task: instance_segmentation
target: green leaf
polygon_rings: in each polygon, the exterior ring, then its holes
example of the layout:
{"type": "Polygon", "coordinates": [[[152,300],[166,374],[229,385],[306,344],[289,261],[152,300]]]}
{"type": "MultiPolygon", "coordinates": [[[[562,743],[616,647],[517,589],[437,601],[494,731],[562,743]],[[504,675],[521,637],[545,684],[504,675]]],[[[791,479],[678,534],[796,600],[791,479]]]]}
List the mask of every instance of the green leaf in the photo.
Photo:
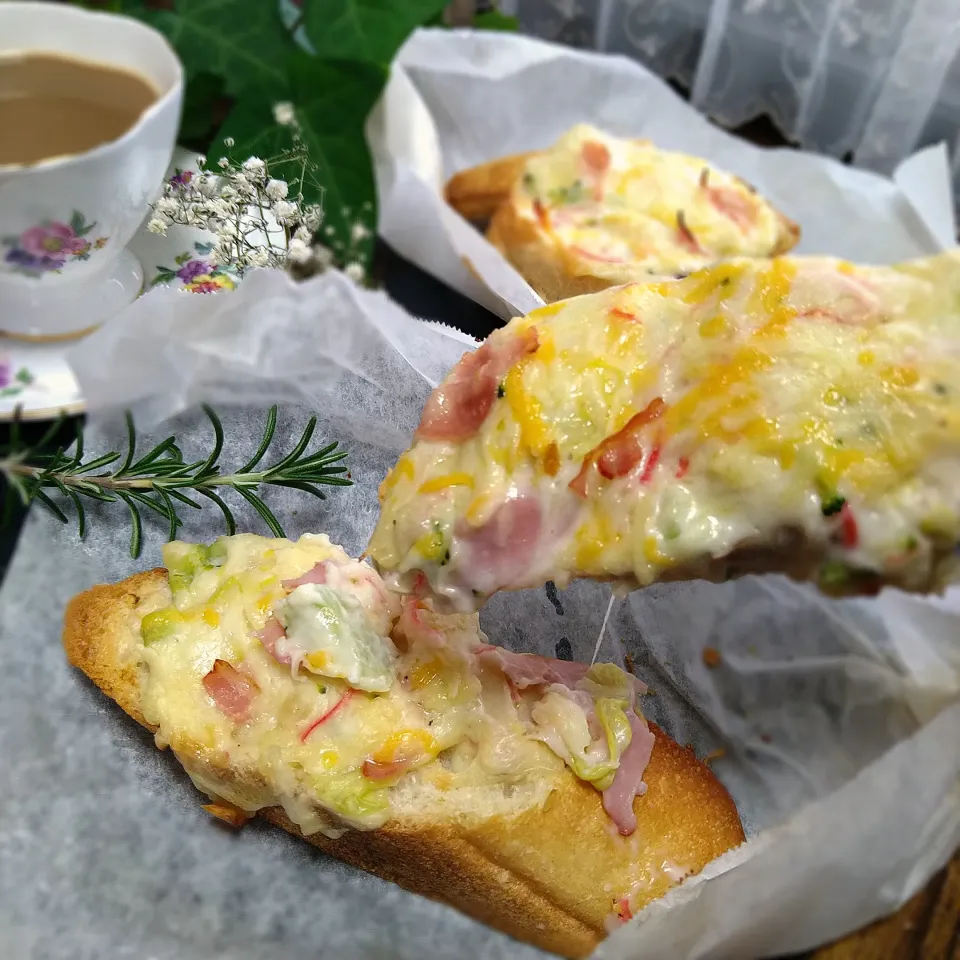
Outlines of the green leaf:
{"type": "Polygon", "coordinates": [[[81,235],[84,225],[84,218],[81,212],[74,210],[70,219],[70,226],[74,233],[81,235]]]}
{"type": "MultiPolygon", "coordinates": [[[[302,136],[315,169],[303,187],[305,203],[322,202],[324,211],[321,239],[333,248],[351,246],[350,235],[352,225],[361,219],[371,235],[352,247],[355,257],[367,266],[372,256],[376,198],[372,164],[364,133],[365,120],[380,94],[387,78],[387,69],[372,64],[339,60],[320,60],[298,51],[289,60],[289,98],[294,107],[302,136]]],[[[250,96],[239,101],[217,136],[217,144],[227,137],[234,138],[233,156],[244,159],[252,155],[267,159],[290,149],[292,131],[273,122],[273,99],[250,96]]],[[[281,176],[291,176],[280,169],[281,176]]],[[[212,155],[221,156],[215,148],[212,155]]]]}
{"type": "Polygon", "coordinates": [[[361,61],[386,66],[414,29],[441,12],[447,4],[447,0],[307,0],[304,12],[304,27],[308,38],[318,57],[361,61]]]}
{"type": "Polygon", "coordinates": [[[478,29],[511,32],[516,32],[519,28],[519,20],[515,17],[510,16],[503,14],[496,10],[492,10],[482,13],[476,14],[473,19],[473,28],[478,29]]]}
{"type": "Polygon", "coordinates": [[[225,79],[205,70],[188,76],[184,93],[182,114],[178,142],[205,152],[216,129],[222,119],[217,114],[225,97],[225,79]]]}
{"type": "Polygon", "coordinates": [[[183,61],[188,81],[205,73],[222,78],[226,94],[236,96],[249,89],[278,89],[285,84],[284,59],[293,48],[293,42],[281,20],[278,4],[269,0],[174,0],[172,10],[141,9],[131,13],[145,20],[165,34],[183,61]]]}

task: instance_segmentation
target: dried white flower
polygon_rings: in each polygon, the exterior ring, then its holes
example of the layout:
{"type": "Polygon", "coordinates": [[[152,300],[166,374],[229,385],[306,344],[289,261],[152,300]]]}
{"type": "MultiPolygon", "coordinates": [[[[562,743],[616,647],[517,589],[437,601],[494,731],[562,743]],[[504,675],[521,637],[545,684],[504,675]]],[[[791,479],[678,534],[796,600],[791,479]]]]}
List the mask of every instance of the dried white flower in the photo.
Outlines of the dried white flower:
{"type": "Polygon", "coordinates": [[[264,190],[267,196],[273,201],[278,201],[283,200],[287,197],[288,191],[288,184],[284,180],[270,179],[266,184],[264,190]]]}
{"type": "Polygon", "coordinates": [[[167,196],[163,196],[158,200],[154,206],[154,211],[156,215],[171,216],[177,213],[181,206],[177,199],[167,196]]]}
{"type": "Polygon", "coordinates": [[[197,163],[198,168],[202,168],[206,163],[207,157],[201,154],[197,156],[196,165],[197,163]]]}
{"type": "MultiPolygon", "coordinates": [[[[293,150],[269,162],[252,156],[240,166],[225,156],[219,160],[217,174],[198,170],[180,172],[165,185],[163,194],[154,204],[147,228],[154,233],[165,234],[170,223],[201,228],[214,235],[215,239],[205,259],[242,278],[245,269],[301,265],[309,270],[324,269],[333,263],[336,255],[327,247],[313,247],[314,236],[322,221],[323,212],[321,204],[307,204],[304,199],[305,180],[315,168],[309,161],[306,148],[293,120],[293,150]],[[271,165],[290,164],[287,169],[300,170],[300,177],[287,181],[271,175],[271,165]]],[[[363,271],[357,254],[350,248],[342,259],[352,262],[348,275],[361,279],[363,271]]]]}
{"type": "Polygon", "coordinates": [[[296,204],[285,200],[280,200],[273,204],[272,210],[274,215],[278,222],[282,225],[296,218],[299,212],[296,204]]]}
{"type": "Polygon", "coordinates": [[[296,117],[294,109],[291,103],[287,101],[275,103],[273,109],[274,118],[277,124],[285,126],[293,125],[296,121],[296,117]]]}
{"type": "Polygon", "coordinates": [[[359,243],[370,236],[370,232],[366,225],[359,221],[356,221],[351,228],[351,241],[354,243],[359,243]]]}
{"type": "Polygon", "coordinates": [[[363,265],[358,262],[351,262],[346,265],[344,269],[344,274],[350,279],[356,283],[361,283],[365,277],[365,271],[363,265]]]}
{"type": "Polygon", "coordinates": [[[246,175],[250,177],[258,180],[264,177],[265,173],[265,165],[263,160],[257,157],[253,156],[243,162],[243,170],[246,175]]]}
{"type": "Polygon", "coordinates": [[[224,144],[228,149],[233,147],[235,145],[235,141],[233,137],[224,138],[224,144]]]}
{"type": "Polygon", "coordinates": [[[287,253],[289,258],[293,263],[300,264],[308,263],[312,259],[312,254],[308,245],[300,240],[295,239],[290,241],[287,253]]]}

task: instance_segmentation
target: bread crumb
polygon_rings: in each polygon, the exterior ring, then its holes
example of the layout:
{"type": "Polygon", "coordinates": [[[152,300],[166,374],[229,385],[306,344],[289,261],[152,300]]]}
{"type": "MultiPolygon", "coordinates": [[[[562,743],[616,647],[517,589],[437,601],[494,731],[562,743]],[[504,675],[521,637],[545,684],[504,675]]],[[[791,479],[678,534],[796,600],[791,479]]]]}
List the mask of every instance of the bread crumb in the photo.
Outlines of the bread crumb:
{"type": "Polygon", "coordinates": [[[704,647],[702,655],[703,662],[708,668],[712,669],[721,665],[722,659],[719,650],[711,646],[704,647]]]}
{"type": "Polygon", "coordinates": [[[252,815],[241,809],[230,804],[222,803],[203,804],[202,809],[212,816],[229,825],[236,828],[240,827],[248,820],[252,818],[252,815]]]}

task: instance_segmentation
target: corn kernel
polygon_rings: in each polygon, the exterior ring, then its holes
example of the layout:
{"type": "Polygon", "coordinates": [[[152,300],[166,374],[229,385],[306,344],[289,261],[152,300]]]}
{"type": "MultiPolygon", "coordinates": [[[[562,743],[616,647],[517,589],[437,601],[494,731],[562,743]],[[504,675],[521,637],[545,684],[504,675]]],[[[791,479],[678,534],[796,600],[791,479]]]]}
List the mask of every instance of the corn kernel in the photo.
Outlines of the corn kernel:
{"type": "Polygon", "coordinates": [[[317,670],[322,670],[329,664],[329,657],[326,651],[313,651],[307,654],[305,658],[310,666],[317,670]]]}

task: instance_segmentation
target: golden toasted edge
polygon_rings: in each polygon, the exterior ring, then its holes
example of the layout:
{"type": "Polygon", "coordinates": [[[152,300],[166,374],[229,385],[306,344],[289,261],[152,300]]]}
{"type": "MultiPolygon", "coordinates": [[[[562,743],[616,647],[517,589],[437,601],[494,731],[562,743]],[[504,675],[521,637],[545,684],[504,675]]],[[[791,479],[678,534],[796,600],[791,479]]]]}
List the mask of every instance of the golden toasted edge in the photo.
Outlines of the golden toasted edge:
{"type": "MultiPolygon", "coordinates": [[[[604,924],[622,890],[613,890],[605,879],[626,871],[645,879],[632,894],[634,910],[663,894],[674,882],[662,868],[667,859],[692,873],[745,839],[736,808],[725,788],[695,756],[651,724],[657,742],[646,774],[648,794],[636,801],[638,848],[613,836],[597,792],[567,771],[545,805],[510,817],[496,816],[479,823],[395,821],[373,832],[351,832],[334,841],[318,834],[303,838],[322,851],[419,894],[449,904],[480,921],[539,947],[570,957],[585,957],[605,935],[604,924]]],[[[137,664],[123,661],[124,642],[137,622],[137,606],[155,601],[167,588],[165,570],[157,569],[136,575],[116,585],[98,586],[72,599],[66,611],[63,640],[68,659],[136,721],[151,730],[140,709],[137,664]]],[[[280,807],[259,811],[267,820],[298,836],[303,835],[280,807]]],[[[212,776],[237,781],[240,771],[209,768],[212,776]]]]}
{"type": "Polygon", "coordinates": [[[456,173],[446,184],[444,192],[445,201],[466,219],[475,222],[486,222],[493,216],[499,206],[507,200],[514,185],[521,174],[525,165],[537,152],[532,151],[508,156],[456,173]]]}

